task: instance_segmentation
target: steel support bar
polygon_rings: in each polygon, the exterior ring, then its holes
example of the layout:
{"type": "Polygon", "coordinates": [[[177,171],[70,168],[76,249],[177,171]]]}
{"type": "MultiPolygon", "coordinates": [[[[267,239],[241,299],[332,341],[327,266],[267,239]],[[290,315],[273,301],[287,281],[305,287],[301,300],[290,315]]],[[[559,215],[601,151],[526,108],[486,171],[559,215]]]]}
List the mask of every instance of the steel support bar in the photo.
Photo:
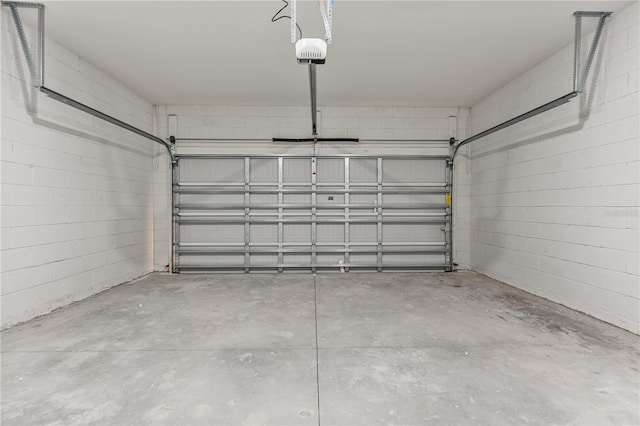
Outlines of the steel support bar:
{"type": "Polygon", "coordinates": [[[310,62],[309,65],[310,92],[311,100],[311,107],[312,129],[312,134],[314,137],[317,136],[317,100],[316,96],[317,92],[316,81],[316,64],[310,62]]]}
{"type": "Polygon", "coordinates": [[[36,3],[2,2],[2,5],[10,8],[12,16],[29,71],[31,77],[32,85],[36,87],[41,87],[44,79],[44,44],[43,29],[40,25],[44,26],[44,18],[43,11],[44,5],[36,3]],[[33,57],[28,43],[26,37],[18,9],[19,7],[38,8],[39,35],[38,40],[39,46],[38,46],[40,70],[40,75],[36,72],[36,68],[34,64],[33,57]]]}
{"type": "Polygon", "coordinates": [[[179,226],[176,221],[179,213],[180,195],[179,193],[175,192],[174,188],[180,177],[179,164],[177,161],[172,161],[171,164],[171,209],[171,248],[169,270],[170,273],[175,272],[175,266],[178,263],[177,250],[180,244],[180,239],[179,226]]]}
{"type": "MultiPolygon", "coordinates": [[[[185,141],[183,142],[196,141],[222,142],[229,141],[260,142],[298,142],[309,141],[311,138],[175,138],[176,141],[185,141]]],[[[329,142],[397,142],[420,143],[430,142],[433,143],[449,143],[451,139],[372,139],[350,138],[317,138],[318,141],[329,142]]]]}
{"type": "MultiPolygon", "coordinates": [[[[391,194],[447,194],[446,187],[440,188],[408,189],[391,189],[378,191],[374,189],[368,190],[350,189],[349,194],[375,194],[379,192],[391,194]]],[[[205,188],[196,188],[192,187],[182,188],[179,187],[175,190],[180,193],[191,194],[240,194],[246,191],[235,190],[215,189],[210,190],[205,188]]],[[[284,189],[279,192],[291,194],[345,194],[345,189],[337,189],[333,190],[329,189],[306,189],[284,189]]],[[[279,191],[275,189],[252,189],[248,191],[252,194],[277,194],[279,191]]]]}
{"type": "Polygon", "coordinates": [[[575,19],[574,32],[574,58],[573,81],[573,92],[578,92],[579,88],[578,83],[580,79],[580,66],[581,46],[582,24],[581,16],[577,15],[577,11],[574,15],[575,19]]]}
{"type": "MultiPolygon", "coordinates": [[[[344,219],[345,221],[343,233],[344,243],[344,250],[343,263],[350,264],[350,255],[351,251],[350,244],[351,239],[350,234],[350,208],[351,203],[350,198],[350,159],[345,157],[344,162],[344,188],[345,192],[344,199],[344,219]]],[[[349,272],[348,266],[347,268],[342,269],[342,271],[349,272]]]]}
{"type": "MultiPolygon", "coordinates": [[[[244,247],[244,242],[231,243],[227,242],[190,242],[186,243],[181,243],[179,247],[190,248],[222,247],[227,248],[231,247],[240,249],[244,247]]],[[[443,241],[425,242],[414,242],[383,242],[383,246],[388,247],[445,247],[447,243],[443,241]]],[[[301,248],[310,247],[310,243],[296,242],[286,242],[281,245],[284,247],[294,247],[301,248]]],[[[343,244],[339,242],[317,242],[316,247],[339,247],[343,244]]],[[[248,245],[251,247],[275,247],[277,244],[266,242],[253,242],[248,245]]],[[[352,247],[377,247],[377,242],[354,242],[352,247]]]]}
{"type": "Polygon", "coordinates": [[[383,158],[377,158],[376,169],[377,190],[376,199],[376,206],[375,210],[376,218],[376,237],[378,246],[377,247],[376,259],[377,269],[378,272],[382,271],[383,261],[382,245],[383,241],[383,224],[385,223],[383,220],[383,211],[382,207],[383,201],[383,158]]]}
{"type": "MultiPolygon", "coordinates": [[[[369,204],[333,204],[329,205],[293,204],[283,204],[252,204],[248,207],[254,210],[270,210],[286,208],[293,210],[306,210],[314,208],[327,210],[348,209],[363,209],[367,210],[373,207],[369,204]]],[[[177,206],[182,210],[210,211],[219,210],[234,210],[243,209],[246,207],[240,204],[232,205],[217,205],[195,204],[181,204],[177,206]]],[[[447,204],[387,204],[378,206],[385,209],[428,210],[443,210],[447,208],[447,204]]],[[[348,192],[344,195],[348,196],[348,192]]]]}
{"type": "MultiPolygon", "coordinates": [[[[250,266],[252,270],[270,270],[283,268],[290,269],[312,269],[337,270],[341,267],[338,265],[314,264],[271,264],[267,265],[255,264],[250,266]]],[[[421,270],[430,271],[446,271],[447,264],[431,264],[429,265],[416,263],[408,264],[393,264],[385,265],[385,269],[389,270],[393,269],[396,270],[405,268],[409,271],[421,270]]],[[[231,264],[226,265],[178,265],[176,268],[180,271],[204,271],[227,270],[232,270],[237,271],[243,265],[231,264]]],[[[358,268],[365,268],[374,270],[377,268],[377,264],[354,263],[344,264],[344,267],[348,267],[353,269],[358,268]]]]}
{"type": "MultiPolygon", "coordinates": [[[[284,181],[284,158],[278,158],[277,174],[278,186],[279,191],[277,195],[278,199],[278,235],[278,249],[283,251],[284,239],[284,223],[283,225],[284,212],[283,208],[284,202],[284,195],[282,192],[284,181]]],[[[278,254],[278,264],[283,264],[284,262],[283,252],[279,251],[278,254]]],[[[283,268],[279,268],[279,272],[283,272],[283,268]]]]}
{"type": "Polygon", "coordinates": [[[241,222],[244,223],[244,258],[245,272],[249,272],[250,260],[250,253],[249,251],[251,223],[250,216],[250,199],[251,195],[249,191],[250,173],[250,166],[251,160],[247,157],[244,161],[244,181],[245,185],[244,202],[245,207],[244,210],[244,220],[241,222]]]}
{"type": "Polygon", "coordinates": [[[461,147],[503,129],[530,118],[554,108],[567,103],[578,95],[578,92],[572,92],[541,106],[531,110],[516,117],[506,121],[460,142],[455,148],[452,157],[452,161],[461,147]]]}
{"type": "Polygon", "coordinates": [[[40,79],[40,86],[45,86],[45,15],[44,6],[38,8],[38,47],[39,57],[40,79]]]}
{"type": "MultiPolygon", "coordinates": [[[[311,250],[311,261],[314,265],[317,261],[317,254],[316,250],[318,237],[317,232],[317,225],[322,222],[317,219],[317,208],[311,208],[311,250]]],[[[315,192],[317,180],[317,159],[315,156],[311,158],[311,185],[312,190],[311,195],[311,205],[317,205],[317,193],[315,192]]],[[[296,219],[283,219],[284,222],[295,223],[296,219]]],[[[317,272],[314,267],[311,272],[317,272]]],[[[304,219],[300,222],[307,223],[304,219]]],[[[346,222],[344,226],[349,226],[346,222]]]]}
{"type": "MultiPolygon", "coordinates": [[[[384,224],[407,224],[411,223],[418,224],[438,224],[445,225],[447,221],[444,214],[441,216],[433,216],[436,218],[431,218],[427,217],[423,218],[412,217],[398,218],[376,217],[372,216],[372,219],[362,219],[350,218],[348,223],[359,224],[376,224],[380,227],[384,224]]],[[[236,219],[206,218],[186,218],[181,216],[176,219],[177,223],[193,225],[220,224],[218,225],[231,224],[272,224],[276,225],[279,223],[277,218],[272,219],[266,218],[259,219],[251,217],[247,219],[240,217],[236,219]]],[[[315,225],[320,224],[340,224],[345,223],[343,218],[339,217],[331,218],[320,218],[312,216],[311,218],[301,219],[283,219],[282,223],[291,224],[304,224],[312,226],[312,241],[315,246],[316,235],[315,225]]]]}
{"type": "MultiPolygon", "coordinates": [[[[603,30],[606,18],[610,16],[612,12],[575,12],[576,21],[576,27],[582,16],[591,17],[599,17],[598,23],[590,49],[588,53],[584,68],[577,87],[577,91],[580,93],[584,91],[591,66],[595,57],[595,53],[597,49],[603,30]]],[[[577,31],[576,29],[576,35],[580,36],[577,31]]],[[[575,81],[574,86],[575,88],[575,81]]]]}
{"type": "Polygon", "coordinates": [[[170,144],[160,138],[124,122],[86,105],[45,87],[40,87],[40,91],[51,98],[103,120],[153,141],[165,147],[169,155],[173,159],[174,157],[173,150],[170,144]]]}
{"type": "MultiPolygon", "coordinates": [[[[356,143],[360,141],[358,138],[319,138],[315,137],[313,138],[272,138],[271,142],[293,142],[297,143],[306,142],[345,142],[356,143]]],[[[316,117],[314,112],[312,112],[313,127],[315,130],[315,123],[316,117]]]]}
{"type": "MultiPolygon", "coordinates": [[[[289,254],[308,253],[312,253],[314,250],[318,253],[343,253],[346,255],[350,253],[365,254],[375,254],[379,251],[388,254],[404,254],[408,253],[431,254],[441,254],[450,252],[445,248],[424,248],[420,249],[415,247],[404,249],[381,249],[374,247],[370,249],[344,248],[313,248],[309,247],[305,248],[295,247],[297,248],[285,249],[251,248],[247,251],[251,254],[280,254],[285,253],[289,254]]],[[[241,247],[231,248],[222,248],[214,249],[213,248],[179,248],[178,253],[182,255],[195,255],[195,256],[216,254],[221,255],[245,255],[245,249],[241,247]]],[[[348,259],[345,263],[349,263],[348,259]]]]}
{"type": "MultiPolygon", "coordinates": [[[[279,158],[293,158],[306,159],[310,157],[309,153],[291,154],[257,154],[253,155],[239,154],[176,154],[176,158],[181,159],[222,159],[229,158],[242,159],[248,156],[253,159],[270,158],[274,159],[279,158]]],[[[398,159],[427,160],[446,160],[451,157],[448,155],[426,155],[404,154],[390,154],[383,157],[391,160],[398,159]]],[[[381,155],[369,154],[324,154],[313,156],[318,159],[338,159],[342,158],[359,159],[377,159],[381,155]]]]}
{"type": "MultiPolygon", "coordinates": [[[[401,183],[395,182],[386,184],[386,188],[411,188],[434,187],[447,187],[447,182],[421,182],[401,183]]],[[[181,182],[179,186],[186,187],[218,187],[222,188],[233,187],[243,187],[244,183],[235,182],[237,183],[229,182],[219,183],[213,182],[181,182]]],[[[316,187],[337,188],[342,188],[341,184],[333,182],[325,182],[323,183],[316,183],[316,187]]],[[[276,184],[269,182],[255,182],[250,182],[251,187],[276,187],[276,184]]],[[[310,188],[310,182],[287,182],[286,186],[290,186],[310,188]]],[[[351,185],[358,188],[365,187],[373,187],[378,185],[374,182],[358,182],[351,185]]]]}

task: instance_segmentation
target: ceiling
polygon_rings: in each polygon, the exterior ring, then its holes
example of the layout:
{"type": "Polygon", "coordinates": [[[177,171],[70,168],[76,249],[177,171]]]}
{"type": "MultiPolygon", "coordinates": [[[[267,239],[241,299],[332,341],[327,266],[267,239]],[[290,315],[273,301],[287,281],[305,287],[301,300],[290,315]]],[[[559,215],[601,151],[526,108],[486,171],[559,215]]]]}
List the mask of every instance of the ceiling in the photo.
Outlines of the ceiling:
{"type": "MultiPolygon", "coordinates": [[[[578,10],[621,10],[633,2],[609,1],[362,1],[335,0],[333,20],[333,43],[329,46],[326,64],[318,66],[318,105],[323,106],[355,105],[370,106],[470,106],[573,41],[573,11],[578,10]]],[[[237,1],[46,1],[46,33],[50,37],[123,83],[154,104],[271,105],[305,105],[308,101],[308,74],[305,66],[297,64],[290,38],[290,22],[284,19],[272,24],[270,18],[284,4],[278,0],[237,1]]],[[[317,1],[298,1],[298,21],[306,37],[323,37],[324,33],[317,1]]],[[[595,28],[595,19],[585,19],[585,31],[595,28]]],[[[33,13],[23,9],[25,20],[33,13]]]]}

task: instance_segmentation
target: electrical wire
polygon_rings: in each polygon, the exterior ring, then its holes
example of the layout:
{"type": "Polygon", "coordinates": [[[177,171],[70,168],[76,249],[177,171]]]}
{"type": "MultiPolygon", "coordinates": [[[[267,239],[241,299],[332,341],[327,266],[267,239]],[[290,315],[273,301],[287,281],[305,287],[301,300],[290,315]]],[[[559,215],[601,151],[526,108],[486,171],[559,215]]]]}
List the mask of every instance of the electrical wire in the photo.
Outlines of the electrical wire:
{"type": "MultiPolygon", "coordinates": [[[[285,4],[284,6],[275,13],[271,19],[271,22],[275,22],[281,19],[286,18],[291,19],[291,16],[287,15],[278,16],[281,12],[289,6],[289,2],[286,0],[282,0],[285,4]]],[[[296,21],[296,26],[300,34],[300,39],[304,38],[303,37],[303,34],[301,28],[296,21]]]]}

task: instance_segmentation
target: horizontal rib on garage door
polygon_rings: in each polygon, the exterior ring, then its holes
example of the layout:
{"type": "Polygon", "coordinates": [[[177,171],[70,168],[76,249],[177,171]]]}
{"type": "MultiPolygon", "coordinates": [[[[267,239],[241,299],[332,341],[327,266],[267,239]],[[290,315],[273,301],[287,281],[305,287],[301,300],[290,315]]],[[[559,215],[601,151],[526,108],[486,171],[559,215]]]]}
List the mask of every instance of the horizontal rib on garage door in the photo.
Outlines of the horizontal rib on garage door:
{"type": "Polygon", "coordinates": [[[211,155],[184,155],[178,157],[174,171],[177,184],[174,188],[174,268],[176,272],[241,272],[332,271],[339,272],[362,271],[443,271],[451,269],[450,243],[451,215],[448,197],[450,190],[450,170],[445,156],[361,156],[259,155],[255,156],[211,155]]]}

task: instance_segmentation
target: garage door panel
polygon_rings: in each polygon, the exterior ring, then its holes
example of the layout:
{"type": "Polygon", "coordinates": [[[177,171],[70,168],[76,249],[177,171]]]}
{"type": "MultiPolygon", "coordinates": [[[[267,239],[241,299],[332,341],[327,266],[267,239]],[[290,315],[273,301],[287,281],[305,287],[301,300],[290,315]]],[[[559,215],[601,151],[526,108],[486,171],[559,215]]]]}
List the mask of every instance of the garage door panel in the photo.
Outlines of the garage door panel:
{"type": "Polygon", "coordinates": [[[417,183],[444,182],[445,174],[445,164],[443,161],[431,160],[385,159],[383,162],[383,183],[392,185],[398,183],[400,184],[417,183]]]}
{"type": "Polygon", "coordinates": [[[244,255],[221,253],[223,254],[209,255],[190,255],[181,257],[181,265],[188,267],[224,267],[228,268],[233,267],[239,268],[244,266],[244,255]]]}
{"type": "Polygon", "coordinates": [[[284,234],[284,243],[304,243],[311,244],[311,225],[301,224],[289,224],[285,223],[283,226],[284,234]]]}
{"type": "Polygon", "coordinates": [[[236,194],[217,194],[195,193],[194,194],[187,193],[179,195],[181,204],[190,205],[204,205],[209,206],[232,205],[242,206],[244,203],[244,196],[236,194]]]}
{"type": "Polygon", "coordinates": [[[199,224],[193,225],[189,224],[185,225],[180,226],[180,242],[189,244],[196,243],[207,243],[211,242],[222,243],[243,243],[244,239],[243,235],[244,225],[233,225],[199,224]]]}
{"type": "Polygon", "coordinates": [[[305,267],[311,268],[311,255],[301,254],[284,254],[283,259],[283,264],[288,265],[297,265],[305,267]]]}
{"type": "Polygon", "coordinates": [[[311,183],[311,158],[293,158],[295,159],[285,158],[283,162],[283,181],[286,183],[311,183]]]}
{"type": "Polygon", "coordinates": [[[343,224],[317,224],[317,243],[344,243],[344,239],[345,235],[344,231],[345,225],[343,224]]]}
{"type": "Polygon", "coordinates": [[[204,156],[179,156],[176,175],[178,180],[174,190],[174,226],[175,232],[174,261],[175,271],[264,271],[323,271],[330,270],[346,272],[361,270],[444,270],[450,267],[450,212],[445,202],[445,194],[449,189],[446,161],[442,158],[420,157],[316,157],[258,156],[254,157],[204,156]]]}
{"type": "Polygon", "coordinates": [[[350,176],[350,183],[354,184],[357,183],[377,183],[378,175],[378,163],[377,159],[365,159],[351,158],[349,164],[350,176]]]}
{"type": "Polygon", "coordinates": [[[382,260],[384,265],[405,265],[428,264],[441,264],[445,262],[444,255],[434,254],[408,254],[384,254],[382,260]]]}
{"type": "Polygon", "coordinates": [[[337,268],[343,267],[344,262],[344,258],[342,254],[317,254],[317,265],[330,267],[337,268]]]}
{"type": "Polygon", "coordinates": [[[266,225],[262,224],[252,224],[249,229],[250,233],[250,239],[251,243],[267,244],[272,243],[278,239],[278,224],[270,224],[266,225]]]}
{"type": "MultiPolygon", "coordinates": [[[[317,197],[316,203],[318,206],[322,206],[324,212],[332,206],[343,205],[345,204],[345,194],[337,191],[334,194],[329,188],[329,192],[320,194],[317,197]]],[[[336,212],[342,213],[344,212],[343,208],[337,208],[337,210],[330,210],[333,212],[338,211],[336,212]]]]}
{"type": "MultiPolygon", "coordinates": [[[[368,193],[364,194],[354,193],[350,194],[350,200],[352,204],[365,205],[370,205],[372,210],[376,207],[378,199],[377,191],[372,193],[368,193]]],[[[353,187],[352,185],[351,189],[356,190],[360,189],[357,187],[353,187]]],[[[357,208],[364,208],[364,206],[357,208]]]]}
{"type": "Polygon", "coordinates": [[[227,183],[242,182],[244,179],[244,159],[225,159],[188,159],[183,161],[180,168],[180,182],[207,183],[214,182],[227,183]]]}
{"type": "Polygon", "coordinates": [[[429,241],[444,241],[444,231],[434,226],[426,226],[418,224],[385,224],[382,226],[383,240],[387,241],[420,242],[429,241]]]}
{"type": "Polygon", "coordinates": [[[250,159],[250,181],[253,183],[273,183],[278,181],[278,159],[269,159],[259,158],[259,159],[250,159]]]}
{"type": "Polygon", "coordinates": [[[317,160],[316,173],[316,180],[318,184],[344,183],[344,174],[345,170],[344,161],[341,159],[321,159],[323,158],[317,160]]]}
{"type": "Polygon", "coordinates": [[[378,229],[377,224],[350,224],[349,228],[350,240],[351,243],[377,243],[377,237],[378,229]]]}
{"type": "Polygon", "coordinates": [[[250,258],[250,266],[257,267],[272,267],[278,263],[278,256],[276,255],[252,254],[250,258]]]}
{"type": "MultiPolygon", "coordinates": [[[[445,194],[440,189],[439,193],[431,194],[383,194],[383,203],[386,204],[434,204],[441,205],[445,204],[445,194]]],[[[442,212],[442,208],[440,211],[442,212]]]]}
{"type": "Polygon", "coordinates": [[[364,267],[366,266],[373,270],[377,268],[377,254],[351,254],[350,256],[349,267],[353,266],[357,266],[364,267]]]}
{"type": "Polygon", "coordinates": [[[283,200],[284,204],[303,204],[310,205],[311,203],[311,195],[309,194],[292,194],[287,193],[283,194],[283,200]]]}

